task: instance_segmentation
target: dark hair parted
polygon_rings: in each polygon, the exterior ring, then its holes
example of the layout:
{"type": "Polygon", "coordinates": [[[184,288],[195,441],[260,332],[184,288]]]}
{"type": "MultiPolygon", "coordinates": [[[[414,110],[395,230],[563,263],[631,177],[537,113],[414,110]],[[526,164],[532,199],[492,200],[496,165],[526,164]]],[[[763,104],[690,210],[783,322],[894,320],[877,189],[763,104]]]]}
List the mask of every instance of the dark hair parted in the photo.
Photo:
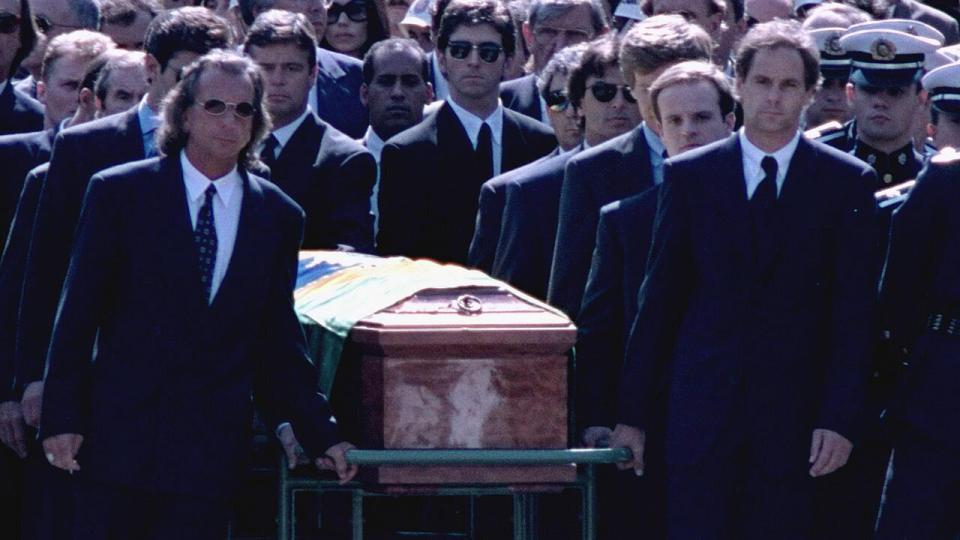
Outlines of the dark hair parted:
{"type": "Polygon", "coordinates": [[[153,19],[147,29],[144,40],[144,51],[156,59],[162,70],[166,68],[167,64],[176,53],[186,51],[202,55],[219,48],[228,48],[232,46],[232,34],[228,23],[208,9],[200,7],[185,7],[163,12],[153,19]]]}
{"type": "Polygon", "coordinates": [[[160,154],[167,156],[175,155],[187,145],[189,134],[183,130],[182,117],[189,107],[195,104],[198,82],[205,71],[215,69],[231,75],[243,76],[250,82],[254,92],[252,104],[254,108],[250,141],[242,148],[238,157],[238,164],[247,168],[260,163],[256,150],[269,133],[272,127],[270,119],[264,109],[264,84],[262,71],[254,61],[245,55],[229,50],[215,50],[200,58],[184,69],[182,78],[163,100],[161,112],[162,123],[158,129],[157,143],[160,154]]]}
{"type": "Polygon", "coordinates": [[[487,24],[493,27],[501,36],[501,44],[507,56],[511,56],[515,53],[516,41],[516,29],[509,11],[503,3],[496,0],[453,0],[447,7],[442,17],[437,35],[437,46],[440,51],[445,51],[450,40],[450,36],[461,26],[473,26],[487,24]]]}
{"type": "Polygon", "coordinates": [[[650,88],[650,95],[653,111],[658,121],[662,121],[658,100],[661,93],[667,88],[681,84],[690,84],[700,82],[707,82],[714,86],[718,95],[718,105],[721,115],[725,116],[734,112],[735,101],[733,84],[730,78],[712,63],[701,61],[685,61],[667,68],[653,83],[650,88]]]}
{"type": "Polygon", "coordinates": [[[763,49],[789,48],[797,51],[801,58],[804,69],[804,84],[806,89],[814,88],[818,85],[820,78],[819,64],[820,58],[818,46],[810,36],[802,28],[799,22],[776,19],[768,22],[759,24],[750,29],[742,40],[736,54],[735,65],[736,76],[738,80],[745,80],[748,75],[757,51],[763,49]]]}
{"type": "Polygon", "coordinates": [[[263,13],[256,18],[254,24],[250,27],[243,45],[243,51],[249,55],[252,46],[262,47],[280,44],[292,44],[307,55],[307,67],[312,68],[316,63],[316,54],[317,40],[313,26],[303,14],[273,9],[263,13]]]}
{"type": "Polygon", "coordinates": [[[421,75],[424,82],[429,82],[429,61],[426,55],[416,42],[412,39],[400,38],[391,38],[377,42],[373,45],[364,57],[362,66],[363,80],[367,85],[371,84],[376,75],[374,63],[377,55],[383,52],[399,52],[408,51],[414,54],[418,59],[421,65],[421,75]]]}
{"type": "Polygon", "coordinates": [[[570,72],[567,87],[568,98],[574,107],[580,108],[584,96],[586,92],[586,82],[590,77],[603,78],[609,69],[620,69],[618,53],[618,41],[613,35],[605,35],[589,43],[582,55],[579,63],[570,72]]]}
{"type": "Polygon", "coordinates": [[[650,73],[670,64],[686,60],[710,60],[714,45],[709,35],[700,26],[688,22],[680,15],[670,14],[652,16],[634,25],[621,39],[620,54],[620,66],[629,85],[633,86],[636,73],[650,73]]]}

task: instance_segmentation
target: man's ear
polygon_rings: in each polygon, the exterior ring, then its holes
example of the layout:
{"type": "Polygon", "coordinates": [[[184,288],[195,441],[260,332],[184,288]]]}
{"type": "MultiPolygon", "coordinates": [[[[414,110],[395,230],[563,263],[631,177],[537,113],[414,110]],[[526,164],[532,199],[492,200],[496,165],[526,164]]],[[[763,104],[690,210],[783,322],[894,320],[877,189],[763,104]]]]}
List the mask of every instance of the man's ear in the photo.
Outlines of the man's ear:
{"type": "Polygon", "coordinates": [[[96,97],[92,89],[88,88],[81,88],[78,99],[80,107],[90,107],[95,105],[97,101],[96,97]]]}
{"type": "Polygon", "coordinates": [[[523,38],[526,43],[528,50],[532,50],[533,46],[534,37],[532,29],[528,22],[524,22],[521,28],[523,38]]]}
{"type": "Polygon", "coordinates": [[[160,76],[162,70],[161,69],[159,61],[151,54],[145,54],[145,63],[148,86],[153,84],[160,76]]]}
{"type": "Polygon", "coordinates": [[[359,96],[362,103],[364,107],[368,107],[368,87],[366,83],[362,83],[359,90],[359,96]]]}
{"type": "Polygon", "coordinates": [[[46,104],[46,100],[45,83],[42,81],[38,81],[36,86],[37,94],[37,99],[41,104],[46,104]]]}
{"type": "Polygon", "coordinates": [[[936,137],[937,129],[936,125],[932,124],[933,123],[928,123],[926,127],[926,131],[927,135],[931,138],[935,138],[936,137]]]}
{"type": "Polygon", "coordinates": [[[425,83],[426,87],[427,96],[426,103],[429,103],[433,101],[435,96],[434,93],[434,89],[432,83],[428,82],[425,83]]]}
{"type": "Polygon", "coordinates": [[[730,111],[724,118],[724,122],[727,126],[730,131],[733,131],[736,123],[736,117],[734,113],[730,111]]]}
{"type": "Polygon", "coordinates": [[[852,102],[854,99],[854,88],[853,84],[848,82],[845,88],[848,101],[852,102]]]}

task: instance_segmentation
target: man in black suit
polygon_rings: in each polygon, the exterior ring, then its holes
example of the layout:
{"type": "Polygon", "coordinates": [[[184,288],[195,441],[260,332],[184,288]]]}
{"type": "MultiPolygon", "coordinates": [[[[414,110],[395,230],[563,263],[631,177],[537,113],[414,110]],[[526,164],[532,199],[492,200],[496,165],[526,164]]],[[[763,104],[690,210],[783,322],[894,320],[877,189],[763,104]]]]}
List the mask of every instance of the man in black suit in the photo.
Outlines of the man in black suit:
{"type": "Polygon", "coordinates": [[[154,134],[157,111],[163,98],[179,77],[180,69],[210,49],[230,46],[229,30],[224,21],[200,7],[166,11],[154,20],[146,36],[147,70],[150,82],[148,93],[138,107],[124,113],[104,118],[60,132],[55,140],[49,169],[38,204],[25,274],[16,352],[15,391],[22,392],[25,416],[39,418],[39,407],[43,389],[43,366],[60,290],[66,272],[72,239],[87,183],[94,173],[114,165],[142,159],[155,152],[154,134]]]}
{"type": "Polygon", "coordinates": [[[370,196],[376,173],[376,165],[371,155],[359,144],[314,115],[308,104],[308,95],[316,76],[316,41],[312,26],[304,15],[280,10],[271,10],[260,15],[249,30],[243,49],[265,72],[268,111],[273,122],[273,130],[261,152],[261,159],[271,170],[271,180],[303,208],[307,216],[303,247],[307,249],[343,249],[373,252],[373,236],[370,196]]]}
{"type": "Polygon", "coordinates": [[[544,69],[538,81],[540,93],[549,104],[547,113],[558,141],[558,147],[544,157],[529,164],[507,172],[488,180],[481,187],[476,223],[468,254],[468,264],[489,273],[491,272],[501,232],[507,187],[513,180],[535,170],[541,162],[563,155],[566,159],[582,149],[583,133],[581,118],[569,100],[567,87],[570,73],[578,64],[588,44],[582,43],[558,51],[544,69]]]}
{"type": "Polygon", "coordinates": [[[37,40],[35,27],[32,21],[31,10],[27,0],[0,0],[0,75],[3,79],[0,83],[0,134],[38,131],[43,128],[43,105],[21,91],[15,89],[12,78],[16,72],[22,60],[29,54],[37,40]]]}
{"type": "MultiPolygon", "coordinates": [[[[569,153],[533,164],[524,174],[515,176],[506,185],[506,202],[491,274],[541,299],[546,297],[557,227],[559,200],[566,164],[573,154],[569,153]]],[[[593,147],[631,130],[641,122],[640,112],[620,70],[618,41],[613,36],[604,36],[590,43],[579,63],[571,72],[568,83],[568,94],[571,105],[582,119],[584,147],[593,147]]]]}
{"type": "Polygon", "coordinates": [[[473,231],[480,185],[491,177],[530,162],[550,152],[556,145],[556,140],[547,126],[501,106],[498,96],[498,85],[516,44],[514,27],[508,9],[492,0],[455,0],[446,8],[438,33],[438,51],[440,62],[450,86],[450,100],[419,124],[391,138],[382,150],[379,200],[380,220],[377,250],[383,254],[433,258],[440,261],[465,264],[473,231]]]}
{"type": "MultiPolygon", "coordinates": [[[[664,157],[664,149],[652,125],[646,122],[629,132],[580,153],[567,163],[561,192],[557,233],[546,300],[575,319],[580,305],[596,237],[596,230],[600,208],[605,204],[639,193],[660,182],[664,157]]],[[[632,90],[644,119],[654,119],[648,91],[651,84],[668,67],[683,60],[709,59],[713,46],[709,36],[698,26],[677,15],[654,16],[635,25],[621,40],[620,67],[632,90]]]]}
{"type": "Polygon", "coordinates": [[[757,25],[747,33],[738,51],[736,88],[744,111],[744,128],[737,135],[667,161],[654,224],[652,245],[624,364],[615,428],[610,445],[630,447],[634,460],[623,466],[644,472],[645,428],[656,425],[660,411],[666,411],[664,438],[667,480],[668,536],[679,538],[805,538],[811,535],[815,477],[829,474],[846,464],[862,409],[874,334],[877,247],[872,187],[876,174],[861,161],[801,137],[798,125],[803,108],[812,100],[819,77],[817,45],[793,22],[776,21],[757,25]]]}
{"type": "Polygon", "coordinates": [[[531,52],[533,70],[531,74],[501,83],[500,95],[505,107],[519,112],[544,123],[548,123],[547,104],[542,98],[538,89],[538,80],[544,68],[555,53],[569,45],[589,41],[608,30],[606,15],[597,0],[536,0],[530,4],[528,16],[522,27],[523,38],[531,52]]]}
{"type": "Polygon", "coordinates": [[[261,70],[250,59],[229,51],[213,51],[188,68],[168,100],[158,138],[160,158],[121,165],[96,174],[89,184],[48,357],[41,437],[48,460],[57,467],[77,473],[75,538],[216,538],[226,533],[232,494],[247,453],[251,395],[272,418],[291,419],[306,450],[316,457],[317,467],[335,469],[343,482],[357,471],[345,463],[344,452],[353,446],[339,438],[327,401],[316,389],[314,373],[291,301],[304,216],[299,207],[276,187],[248,171],[256,157],[255,149],[269,129],[261,70]]]}

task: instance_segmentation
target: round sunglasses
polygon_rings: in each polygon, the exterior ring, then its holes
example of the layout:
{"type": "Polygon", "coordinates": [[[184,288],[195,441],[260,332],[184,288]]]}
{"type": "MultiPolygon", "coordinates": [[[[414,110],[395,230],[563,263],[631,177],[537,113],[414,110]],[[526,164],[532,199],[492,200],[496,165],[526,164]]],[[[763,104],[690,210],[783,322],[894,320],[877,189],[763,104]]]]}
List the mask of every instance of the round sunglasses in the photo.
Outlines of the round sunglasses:
{"type": "Polygon", "coordinates": [[[214,116],[221,116],[226,113],[228,109],[232,109],[235,115],[239,118],[247,119],[252,118],[255,112],[254,106],[250,102],[231,103],[216,99],[210,99],[199,105],[207,113],[214,116]]]}
{"type": "Polygon", "coordinates": [[[477,49],[479,58],[485,62],[489,63],[493,63],[497,61],[503,49],[500,45],[488,42],[484,43],[476,44],[466,41],[449,41],[447,48],[448,52],[453,58],[461,60],[467,58],[473,49],[477,49]]]}

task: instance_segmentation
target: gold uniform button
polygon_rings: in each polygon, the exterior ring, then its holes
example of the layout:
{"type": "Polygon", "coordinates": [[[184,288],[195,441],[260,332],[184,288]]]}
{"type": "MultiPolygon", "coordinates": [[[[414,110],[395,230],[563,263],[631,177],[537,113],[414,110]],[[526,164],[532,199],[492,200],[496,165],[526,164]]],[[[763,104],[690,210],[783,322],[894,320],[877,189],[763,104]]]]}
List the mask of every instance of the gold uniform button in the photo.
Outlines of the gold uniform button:
{"type": "Polygon", "coordinates": [[[884,184],[889,184],[892,182],[893,178],[892,174],[888,173],[883,176],[882,180],[884,184]]]}

